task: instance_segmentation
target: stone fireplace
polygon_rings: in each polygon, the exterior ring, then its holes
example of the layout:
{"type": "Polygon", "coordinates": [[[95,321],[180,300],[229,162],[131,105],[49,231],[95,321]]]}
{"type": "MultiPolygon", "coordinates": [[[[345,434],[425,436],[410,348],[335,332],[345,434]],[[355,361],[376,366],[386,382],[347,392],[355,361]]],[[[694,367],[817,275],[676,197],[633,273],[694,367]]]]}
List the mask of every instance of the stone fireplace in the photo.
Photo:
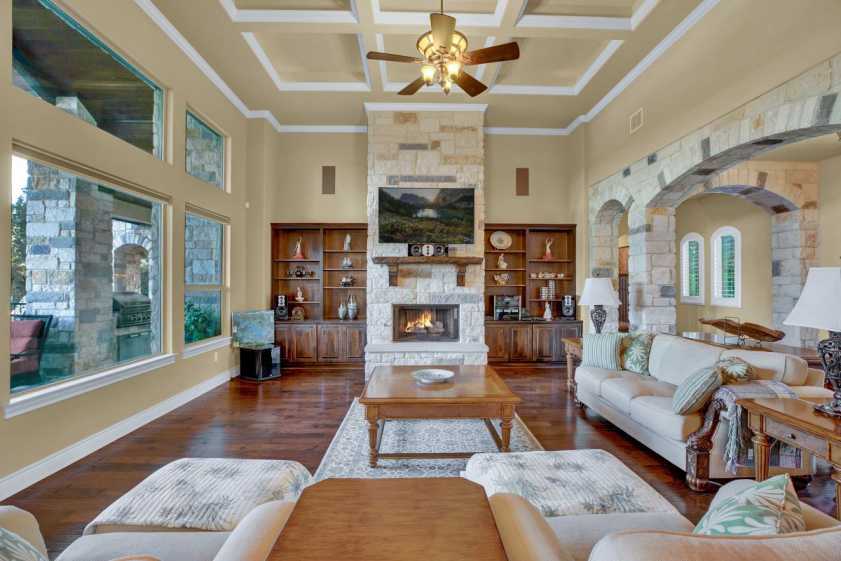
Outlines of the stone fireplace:
{"type": "Polygon", "coordinates": [[[459,305],[416,305],[394,304],[393,309],[393,341],[397,342],[414,341],[427,341],[450,342],[459,341],[459,305]]]}
{"type": "Polygon", "coordinates": [[[475,220],[474,244],[449,245],[449,255],[459,257],[483,257],[484,225],[484,105],[453,104],[450,111],[433,110],[437,104],[407,104],[411,111],[394,111],[395,104],[367,104],[368,126],[368,180],[367,203],[368,231],[367,315],[366,378],[378,365],[468,364],[486,364],[488,348],[484,342],[484,267],[481,263],[465,266],[463,287],[459,281],[458,267],[452,264],[424,262],[400,265],[396,280],[389,283],[389,266],[373,262],[377,257],[405,257],[409,253],[407,244],[379,243],[379,188],[474,188],[475,220]],[[406,331],[406,320],[422,322],[406,331]]]}

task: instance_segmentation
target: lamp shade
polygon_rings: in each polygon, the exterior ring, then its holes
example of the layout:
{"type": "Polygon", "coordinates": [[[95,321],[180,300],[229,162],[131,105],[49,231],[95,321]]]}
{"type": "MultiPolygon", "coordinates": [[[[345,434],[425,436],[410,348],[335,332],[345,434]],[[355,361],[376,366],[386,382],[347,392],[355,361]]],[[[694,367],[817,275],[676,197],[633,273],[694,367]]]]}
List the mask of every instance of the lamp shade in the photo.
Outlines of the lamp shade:
{"type": "Polygon", "coordinates": [[[589,306],[599,305],[617,307],[622,305],[614,290],[611,279],[607,278],[587,278],[579,304],[589,306]]]}
{"type": "Polygon", "coordinates": [[[837,332],[841,331],[841,267],[821,267],[809,269],[807,279],[798,301],[784,323],[785,325],[805,327],[837,332]]]}

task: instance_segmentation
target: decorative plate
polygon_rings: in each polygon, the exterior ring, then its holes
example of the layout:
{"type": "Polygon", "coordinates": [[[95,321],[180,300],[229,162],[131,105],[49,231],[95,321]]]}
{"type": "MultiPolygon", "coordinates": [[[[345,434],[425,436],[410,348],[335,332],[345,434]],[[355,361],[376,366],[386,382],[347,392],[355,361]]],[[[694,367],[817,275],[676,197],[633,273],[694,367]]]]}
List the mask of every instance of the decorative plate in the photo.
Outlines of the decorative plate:
{"type": "Polygon", "coordinates": [[[490,242],[493,247],[499,250],[505,250],[509,248],[513,242],[511,236],[507,232],[501,231],[496,231],[491,234],[490,238],[490,242]]]}
{"type": "Polygon", "coordinates": [[[418,383],[425,384],[432,384],[443,383],[451,380],[454,376],[454,372],[442,369],[419,369],[421,370],[414,371],[412,375],[418,383]]]}

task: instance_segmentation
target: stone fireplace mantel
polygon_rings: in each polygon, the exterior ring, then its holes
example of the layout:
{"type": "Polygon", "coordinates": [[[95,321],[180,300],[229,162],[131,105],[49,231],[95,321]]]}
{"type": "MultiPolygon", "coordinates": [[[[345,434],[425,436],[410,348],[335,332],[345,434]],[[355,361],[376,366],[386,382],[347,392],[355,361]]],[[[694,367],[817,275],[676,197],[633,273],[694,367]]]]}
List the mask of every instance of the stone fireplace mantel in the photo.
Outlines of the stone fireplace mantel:
{"type": "Polygon", "coordinates": [[[461,287],[465,286],[465,279],[466,267],[469,265],[481,265],[484,261],[483,257],[469,256],[374,256],[372,260],[376,264],[388,265],[389,279],[389,286],[398,286],[399,272],[400,265],[455,265],[457,270],[457,286],[461,287]]]}

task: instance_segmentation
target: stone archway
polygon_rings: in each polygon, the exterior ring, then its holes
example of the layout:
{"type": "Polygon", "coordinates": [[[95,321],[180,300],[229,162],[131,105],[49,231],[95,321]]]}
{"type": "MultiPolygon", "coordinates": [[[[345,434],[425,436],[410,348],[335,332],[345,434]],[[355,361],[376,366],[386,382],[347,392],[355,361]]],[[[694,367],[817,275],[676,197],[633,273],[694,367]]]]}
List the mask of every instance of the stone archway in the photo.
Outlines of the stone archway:
{"type": "MultiPolygon", "coordinates": [[[[837,55],[784,84],[592,186],[589,193],[589,217],[591,225],[597,223],[597,212],[610,200],[631,197],[639,203],[631,209],[629,216],[631,306],[630,315],[631,328],[651,331],[674,332],[676,328],[675,273],[676,262],[674,209],[681,201],[704,190],[707,184],[720,189],[729,185],[714,185],[714,177],[767,150],[802,140],[841,131],[841,55],[837,55]]],[[[808,234],[809,223],[816,221],[817,208],[803,204],[779,214],[778,234],[791,239],[808,234]]],[[[790,201],[796,201],[782,186],[766,181],[736,184],[775,193],[790,201]]],[[[799,290],[792,285],[787,292],[793,300],[799,296],[799,290]]],[[[598,261],[591,252],[590,261],[591,271],[598,261]]],[[[798,257],[801,267],[808,265],[808,258],[798,257]]],[[[778,264],[774,264],[782,273],[783,263],[778,264]]]]}
{"type": "MultiPolygon", "coordinates": [[[[614,282],[614,286],[618,287],[619,250],[618,245],[620,234],[620,226],[622,219],[628,212],[633,203],[633,199],[629,196],[624,202],[614,199],[605,202],[597,212],[590,226],[590,245],[591,263],[590,276],[611,278],[614,282]]],[[[619,326],[619,314],[617,308],[607,308],[608,314],[603,331],[617,331],[619,326]]]]}

